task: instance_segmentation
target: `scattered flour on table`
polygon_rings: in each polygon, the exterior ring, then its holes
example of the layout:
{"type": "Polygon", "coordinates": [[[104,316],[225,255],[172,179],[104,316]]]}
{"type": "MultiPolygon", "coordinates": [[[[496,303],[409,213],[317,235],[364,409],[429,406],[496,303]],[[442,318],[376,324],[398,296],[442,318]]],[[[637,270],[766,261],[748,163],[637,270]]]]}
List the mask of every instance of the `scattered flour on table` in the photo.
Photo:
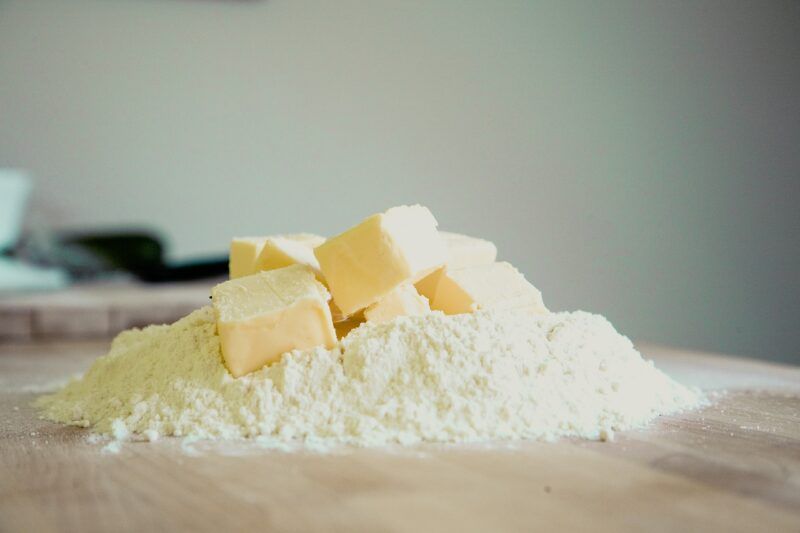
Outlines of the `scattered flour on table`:
{"type": "Polygon", "coordinates": [[[483,312],[451,316],[436,313],[415,317],[402,317],[385,324],[366,323],[349,334],[337,347],[286,353],[280,362],[238,379],[232,378],[223,365],[212,310],[206,306],[173,324],[125,331],[114,339],[109,354],[98,359],[83,377],[72,381],[60,391],[36,400],[46,419],[92,428],[119,441],[135,438],[153,441],[162,436],[181,436],[196,439],[235,439],[252,437],[269,448],[294,443],[320,448],[344,443],[363,446],[428,442],[475,442],[503,439],[552,439],[565,436],[610,440],[615,431],[642,426],[658,416],[694,407],[704,402],[699,392],[676,383],[642,358],[627,338],[617,333],[604,317],[583,312],[557,313],[539,317],[510,312],[483,312]]]}

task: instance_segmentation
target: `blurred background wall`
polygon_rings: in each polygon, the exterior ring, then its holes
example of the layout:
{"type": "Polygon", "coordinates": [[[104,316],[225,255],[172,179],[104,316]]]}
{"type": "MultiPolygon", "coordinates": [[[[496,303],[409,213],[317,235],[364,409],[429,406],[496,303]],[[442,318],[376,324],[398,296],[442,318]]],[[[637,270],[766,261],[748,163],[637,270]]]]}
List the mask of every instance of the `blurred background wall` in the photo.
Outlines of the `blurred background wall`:
{"type": "Polygon", "coordinates": [[[173,257],[223,252],[231,236],[303,230],[332,234],[391,204],[418,202],[431,207],[443,227],[488,238],[542,290],[551,309],[585,309],[605,313],[621,331],[634,338],[800,363],[800,2],[757,1],[511,2],[349,2],[165,0],[0,0],[0,166],[28,167],[37,179],[33,210],[56,228],[138,224],[160,227],[169,235],[173,257]]]}

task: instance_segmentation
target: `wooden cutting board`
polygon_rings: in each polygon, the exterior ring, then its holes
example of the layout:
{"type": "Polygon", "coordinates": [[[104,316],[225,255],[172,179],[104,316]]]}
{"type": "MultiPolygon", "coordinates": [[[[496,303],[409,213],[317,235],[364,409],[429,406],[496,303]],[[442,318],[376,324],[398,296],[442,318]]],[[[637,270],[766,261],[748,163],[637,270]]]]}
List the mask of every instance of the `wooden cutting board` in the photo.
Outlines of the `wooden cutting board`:
{"type": "Polygon", "coordinates": [[[347,449],[326,455],[269,451],[247,443],[185,443],[177,439],[125,444],[119,454],[102,453],[103,443],[87,443],[87,431],[43,422],[28,405],[39,391],[85,367],[106,348],[103,342],[0,344],[0,531],[234,531],[239,530],[296,531],[800,531],[800,368],[652,347],[642,349],[660,367],[687,384],[730,391],[709,408],[677,416],[663,417],[647,429],[619,434],[614,442],[603,443],[569,440],[552,443],[533,442],[487,446],[423,446],[383,450],[347,449]]]}

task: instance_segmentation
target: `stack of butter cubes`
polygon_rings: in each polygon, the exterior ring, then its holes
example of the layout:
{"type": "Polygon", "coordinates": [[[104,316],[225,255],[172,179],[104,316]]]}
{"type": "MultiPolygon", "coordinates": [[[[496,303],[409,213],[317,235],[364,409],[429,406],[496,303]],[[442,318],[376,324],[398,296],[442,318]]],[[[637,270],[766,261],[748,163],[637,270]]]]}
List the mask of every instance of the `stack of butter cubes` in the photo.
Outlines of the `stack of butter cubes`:
{"type": "Polygon", "coordinates": [[[484,309],[513,309],[533,314],[547,314],[540,292],[509,263],[496,261],[497,249],[492,242],[459,234],[438,231],[436,219],[426,207],[415,205],[395,207],[370,217],[343,233],[329,239],[306,233],[233,239],[230,251],[230,280],[213,287],[212,300],[225,364],[234,377],[242,376],[277,360],[288,351],[323,346],[329,348],[363,322],[386,322],[401,316],[424,315],[433,311],[455,314],[468,313],[484,309]]]}

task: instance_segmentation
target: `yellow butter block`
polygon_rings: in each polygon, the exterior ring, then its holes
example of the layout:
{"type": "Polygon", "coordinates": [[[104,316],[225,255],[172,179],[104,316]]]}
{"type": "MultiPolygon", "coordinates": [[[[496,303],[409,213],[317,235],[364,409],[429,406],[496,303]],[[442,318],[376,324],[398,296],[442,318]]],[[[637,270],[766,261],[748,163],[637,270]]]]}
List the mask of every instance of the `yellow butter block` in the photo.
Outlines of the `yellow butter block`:
{"type": "Polygon", "coordinates": [[[395,207],[382,213],[371,216],[349,230],[328,240],[314,250],[324,277],[337,305],[344,315],[348,316],[371,305],[403,283],[418,281],[444,264],[446,259],[444,246],[436,227],[438,223],[427,208],[416,205],[395,207]]]}
{"type": "Polygon", "coordinates": [[[255,262],[255,267],[256,271],[264,271],[277,269],[296,264],[305,265],[311,268],[319,278],[321,275],[319,264],[313,252],[313,248],[303,241],[292,239],[291,237],[275,236],[266,239],[264,243],[261,251],[255,262]]]}
{"type": "Polygon", "coordinates": [[[332,298],[329,302],[329,306],[331,311],[332,317],[334,324],[347,320],[348,318],[338,307],[332,298]]]}
{"type": "Polygon", "coordinates": [[[388,294],[375,303],[370,306],[364,311],[364,315],[367,321],[380,323],[389,321],[399,316],[416,316],[425,314],[431,312],[428,299],[418,293],[412,284],[403,284],[393,290],[388,294]]]}
{"type": "Polygon", "coordinates": [[[549,312],[543,303],[541,292],[528,282],[520,272],[507,262],[496,262],[488,265],[482,265],[453,270],[447,269],[442,273],[434,298],[430,305],[432,309],[442,311],[446,314],[455,314],[468,313],[483,309],[516,309],[525,310],[534,314],[545,314],[549,312]]]}
{"type": "Polygon", "coordinates": [[[444,267],[434,271],[416,283],[415,287],[418,293],[425,296],[431,302],[435,296],[436,290],[442,275],[446,267],[444,267]]]}
{"type": "MultiPolygon", "coordinates": [[[[495,244],[487,240],[456,233],[439,231],[447,251],[446,269],[457,269],[474,266],[490,264],[496,261],[497,251],[495,244]]],[[[439,269],[430,274],[415,284],[417,291],[431,301],[434,297],[443,270],[439,269]]]]}
{"type": "Polygon", "coordinates": [[[497,248],[495,244],[487,240],[456,233],[440,231],[440,233],[447,249],[447,266],[452,269],[456,269],[474,266],[490,264],[496,261],[497,255],[497,248]]]}
{"type": "Polygon", "coordinates": [[[340,340],[346,336],[351,331],[366,321],[363,312],[359,312],[348,316],[343,314],[332,298],[329,302],[332,318],[337,336],[340,340]]]}
{"type": "Polygon", "coordinates": [[[313,249],[314,248],[325,242],[326,238],[322,236],[310,233],[296,233],[292,234],[281,235],[282,237],[301,243],[313,249]]]}
{"type": "Polygon", "coordinates": [[[303,265],[293,265],[284,268],[262,272],[221,283],[212,289],[212,304],[215,313],[223,358],[228,369],[234,377],[242,376],[278,359],[283,353],[296,349],[306,349],[318,346],[332,347],[337,340],[328,304],[330,296],[324,286],[317,281],[313,270],[303,265]]]}
{"type": "Polygon", "coordinates": [[[358,314],[350,317],[346,320],[334,323],[334,327],[338,338],[340,340],[347,336],[351,331],[365,322],[364,318],[362,314],[358,314]]]}
{"type": "Polygon", "coordinates": [[[232,240],[230,245],[229,264],[229,275],[231,279],[238,278],[244,276],[250,275],[256,272],[255,265],[256,261],[262,250],[267,237],[237,237],[232,240]]]}
{"type": "MultiPolygon", "coordinates": [[[[239,237],[232,239],[230,247],[229,266],[229,274],[231,279],[253,274],[259,271],[257,264],[267,242],[271,239],[280,239],[299,244],[310,250],[324,242],[325,238],[317,235],[306,233],[293,234],[259,237],[239,237]]],[[[287,266],[294,263],[288,262],[280,266],[287,266]]]]}

